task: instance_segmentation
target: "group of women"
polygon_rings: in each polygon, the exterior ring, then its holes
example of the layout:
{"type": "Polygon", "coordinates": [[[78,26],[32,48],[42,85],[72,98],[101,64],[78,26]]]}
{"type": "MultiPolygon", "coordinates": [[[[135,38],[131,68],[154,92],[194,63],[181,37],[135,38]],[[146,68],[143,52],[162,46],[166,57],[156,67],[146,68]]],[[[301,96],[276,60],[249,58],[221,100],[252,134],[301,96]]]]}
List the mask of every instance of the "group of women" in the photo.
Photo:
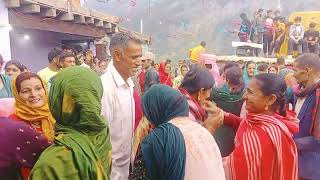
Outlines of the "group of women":
{"type": "Polygon", "coordinates": [[[178,90],[162,85],[155,85],[146,92],[142,101],[144,114],[147,118],[140,123],[136,131],[133,149],[133,168],[129,179],[254,179],[298,179],[297,151],[296,146],[292,138],[293,134],[298,132],[298,120],[286,113],[285,95],[287,88],[285,80],[277,74],[267,73],[249,76],[256,70],[248,65],[248,77],[247,90],[242,98],[247,102],[245,106],[247,115],[243,118],[225,112],[206,100],[210,95],[211,90],[215,83],[208,70],[200,67],[192,67],[185,76],[178,90]],[[236,130],[235,146],[232,153],[221,160],[221,154],[212,136],[217,128],[223,124],[236,130]]]}
{"type": "MultiPolygon", "coordinates": [[[[297,151],[291,135],[299,130],[296,119],[286,114],[285,108],[284,97],[287,87],[285,81],[276,74],[262,74],[251,76],[255,68],[247,66],[248,72],[247,92],[242,96],[246,101],[247,114],[244,119],[223,111],[207,100],[212,89],[215,85],[215,80],[209,70],[198,66],[192,66],[184,76],[178,88],[172,89],[173,83],[168,72],[169,68],[169,62],[159,66],[160,85],[153,85],[142,97],[142,107],[144,118],[136,128],[132,157],[132,166],[129,179],[260,179],[298,179],[297,164],[297,151]],[[233,152],[228,156],[222,159],[220,151],[212,135],[218,127],[223,124],[232,127],[236,132],[235,146],[233,152]]],[[[12,93],[15,99],[14,112],[9,118],[1,120],[0,135],[0,146],[4,147],[0,161],[0,171],[2,178],[7,179],[27,178],[32,179],[109,179],[111,167],[111,145],[107,120],[100,115],[101,109],[102,83],[96,72],[84,67],[70,67],[60,71],[54,78],[49,95],[39,75],[29,72],[24,72],[12,78],[12,93]]]]}
{"type": "Polygon", "coordinates": [[[0,140],[0,144],[3,148],[0,158],[0,173],[3,179],[39,179],[109,179],[109,175],[111,168],[111,146],[108,126],[106,121],[100,114],[101,108],[102,86],[101,81],[97,73],[85,67],[73,67],[61,71],[55,78],[50,90],[50,94],[48,94],[42,80],[37,74],[30,72],[24,72],[15,77],[12,82],[13,95],[15,99],[13,114],[5,119],[1,119],[0,140]]]}

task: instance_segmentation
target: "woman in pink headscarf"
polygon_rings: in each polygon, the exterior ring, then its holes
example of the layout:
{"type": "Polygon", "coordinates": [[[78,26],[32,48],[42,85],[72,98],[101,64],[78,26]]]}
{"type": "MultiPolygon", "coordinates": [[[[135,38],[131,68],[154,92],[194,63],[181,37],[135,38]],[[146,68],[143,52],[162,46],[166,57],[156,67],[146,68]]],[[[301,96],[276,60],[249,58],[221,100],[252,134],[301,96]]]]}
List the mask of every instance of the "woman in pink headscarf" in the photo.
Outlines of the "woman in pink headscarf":
{"type": "Polygon", "coordinates": [[[200,63],[205,65],[206,69],[207,68],[214,78],[217,86],[224,84],[223,79],[220,75],[219,68],[216,62],[216,56],[211,54],[203,54],[199,55],[199,61],[200,63]]]}

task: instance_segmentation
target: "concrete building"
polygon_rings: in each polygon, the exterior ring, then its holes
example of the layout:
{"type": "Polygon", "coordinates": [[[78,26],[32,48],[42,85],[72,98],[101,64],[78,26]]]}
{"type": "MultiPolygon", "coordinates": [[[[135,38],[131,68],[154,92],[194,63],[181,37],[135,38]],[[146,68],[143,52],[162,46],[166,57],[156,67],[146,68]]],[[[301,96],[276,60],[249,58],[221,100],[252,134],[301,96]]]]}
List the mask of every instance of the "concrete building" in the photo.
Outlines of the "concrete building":
{"type": "Polygon", "coordinates": [[[48,65],[47,55],[50,49],[54,47],[60,47],[64,46],[73,48],[80,45],[82,50],[91,49],[98,58],[103,59],[108,55],[108,44],[113,33],[128,31],[136,36],[146,44],[146,48],[151,42],[150,37],[122,28],[118,27],[119,18],[90,9],[85,8],[80,5],[80,0],[0,0],[0,54],[2,54],[5,60],[9,60],[13,59],[18,60],[25,65],[32,71],[36,71],[48,65]]]}

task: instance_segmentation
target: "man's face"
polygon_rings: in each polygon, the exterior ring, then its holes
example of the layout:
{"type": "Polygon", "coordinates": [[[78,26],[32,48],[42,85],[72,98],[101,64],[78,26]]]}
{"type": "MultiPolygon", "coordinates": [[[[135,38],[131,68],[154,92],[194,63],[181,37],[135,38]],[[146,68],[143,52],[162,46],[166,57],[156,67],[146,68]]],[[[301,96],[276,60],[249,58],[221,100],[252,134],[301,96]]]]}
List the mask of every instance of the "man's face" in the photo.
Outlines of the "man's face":
{"type": "Polygon", "coordinates": [[[129,41],[127,47],[123,48],[118,48],[113,51],[113,55],[115,59],[114,63],[117,69],[122,76],[125,76],[122,78],[126,78],[125,81],[128,78],[133,76],[138,72],[139,68],[142,64],[141,60],[142,54],[142,49],[141,44],[137,43],[133,41],[129,41]]]}
{"type": "Polygon", "coordinates": [[[68,57],[64,58],[64,61],[60,61],[60,64],[62,68],[66,68],[69,67],[77,65],[76,64],[76,62],[75,57],[68,57]]]}
{"type": "Polygon", "coordinates": [[[311,73],[311,69],[307,68],[303,68],[299,67],[300,66],[296,63],[295,62],[293,67],[294,71],[295,71],[293,76],[294,76],[297,81],[298,84],[306,86],[309,80],[309,74],[311,73]]]}
{"type": "Polygon", "coordinates": [[[55,57],[52,62],[58,67],[61,68],[61,65],[58,57],[55,57]]]}
{"type": "Polygon", "coordinates": [[[142,61],[142,65],[144,69],[148,69],[151,65],[151,60],[147,59],[142,59],[144,60],[140,60],[142,61]]]}

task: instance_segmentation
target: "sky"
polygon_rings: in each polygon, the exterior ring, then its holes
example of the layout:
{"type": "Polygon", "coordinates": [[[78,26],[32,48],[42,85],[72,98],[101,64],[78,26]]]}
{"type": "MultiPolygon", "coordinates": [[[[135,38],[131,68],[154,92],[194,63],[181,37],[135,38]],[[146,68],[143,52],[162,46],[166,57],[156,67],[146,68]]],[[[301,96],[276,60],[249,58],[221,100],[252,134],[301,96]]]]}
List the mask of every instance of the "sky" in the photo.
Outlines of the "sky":
{"type": "Polygon", "coordinates": [[[244,12],[248,14],[250,19],[255,11],[261,8],[266,10],[271,9],[276,10],[280,6],[283,16],[288,17],[291,13],[299,11],[311,11],[320,10],[320,0],[227,0],[87,0],[84,6],[101,11],[108,14],[115,15],[122,18],[121,26],[140,32],[141,30],[141,19],[143,23],[143,33],[151,35],[152,39],[152,51],[156,54],[158,58],[169,58],[175,60],[181,59],[186,57],[189,49],[203,41],[207,41],[207,52],[212,54],[221,55],[232,55],[235,51],[231,46],[232,41],[238,41],[237,33],[231,33],[234,29],[238,29],[240,20],[239,15],[244,12]]]}

